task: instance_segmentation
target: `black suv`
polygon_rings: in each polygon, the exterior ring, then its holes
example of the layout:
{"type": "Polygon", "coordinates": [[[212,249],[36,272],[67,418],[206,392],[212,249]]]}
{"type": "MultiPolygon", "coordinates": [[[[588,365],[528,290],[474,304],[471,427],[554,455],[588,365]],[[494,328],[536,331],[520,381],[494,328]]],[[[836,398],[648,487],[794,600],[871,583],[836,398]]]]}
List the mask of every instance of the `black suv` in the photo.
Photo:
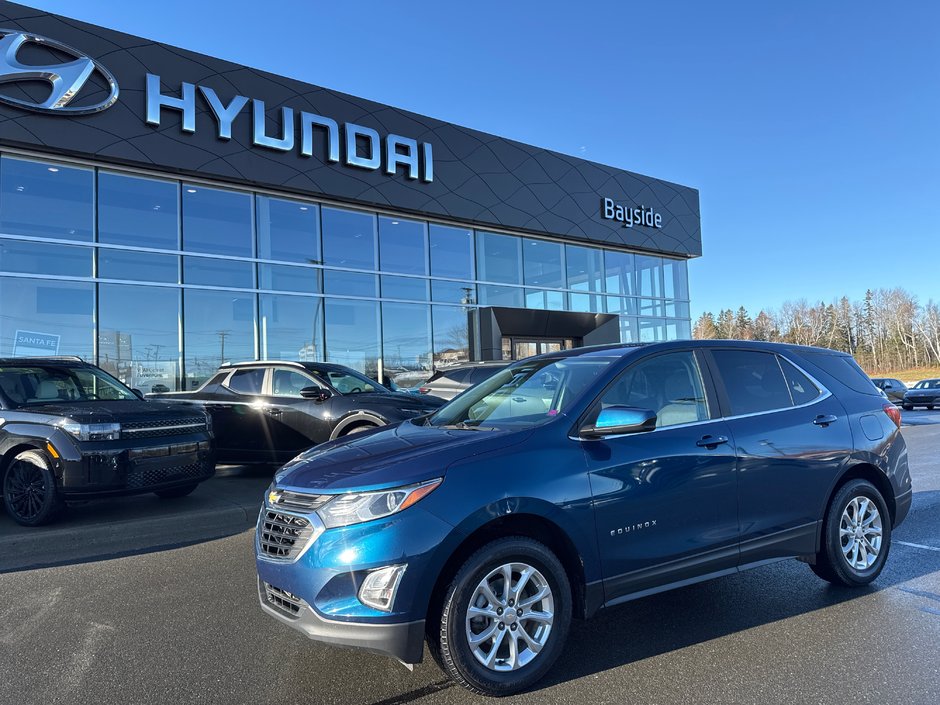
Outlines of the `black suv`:
{"type": "Polygon", "coordinates": [[[394,392],[356,371],[338,364],[313,362],[273,361],[255,361],[224,365],[199,390],[147,396],[155,399],[184,401],[204,407],[214,418],[216,433],[216,444],[220,462],[282,464],[313,445],[340,437],[411,419],[439,408],[444,400],[405,393],[394,392]]]}
{"type": "Polygon", "coordinates": [[[67,500],[153,492],[164,498],[184,497],[215,472],[210,419],[199,409],[151,403],[99,368],[77,359],[0,358],[0,478],[4,503],[10,516],[21,525],[37,526],[54,520],[67,500]]]}

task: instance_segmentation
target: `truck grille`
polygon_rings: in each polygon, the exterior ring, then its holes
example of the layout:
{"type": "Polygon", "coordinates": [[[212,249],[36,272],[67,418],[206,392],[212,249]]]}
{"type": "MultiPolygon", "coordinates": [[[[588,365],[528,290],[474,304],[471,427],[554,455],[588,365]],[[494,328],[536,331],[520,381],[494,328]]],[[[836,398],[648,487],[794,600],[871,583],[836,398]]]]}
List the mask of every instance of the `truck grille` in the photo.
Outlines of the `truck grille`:
{"type": "Polygon", "coordinates": [[[287,560],[297,557],[313,534],[313,528],[307,519],[266,509],[262,509],[257,532],[261,552],[268,558],[287,560]]]}
{"type": "Polygon", "coordinates": [[[133,422],[126,422],[121,424],[122,437],[137,439],[182,435],[206,431],[206,419],[202,416],[195,416],[186,418],[159,420],[152,420],[133,422]]]}
{"type": "Polygon", "coordinates": [[[160,485],[168,482],[190,480],[197,481],[205,479],[211,474],[211,468],[207,462],[198,462],[184,465],[134,470],[128,473],[126,483],[127,489],[136,489],[160,485]]]}
{"type": "Polygon", "coordinates": [[[299,614],[303,606],[303,601],[298,597],[287,591],[269,584],[266,582],[262,582],[263,591],[266,602],[289,617],[296,618],[299,614]]]}

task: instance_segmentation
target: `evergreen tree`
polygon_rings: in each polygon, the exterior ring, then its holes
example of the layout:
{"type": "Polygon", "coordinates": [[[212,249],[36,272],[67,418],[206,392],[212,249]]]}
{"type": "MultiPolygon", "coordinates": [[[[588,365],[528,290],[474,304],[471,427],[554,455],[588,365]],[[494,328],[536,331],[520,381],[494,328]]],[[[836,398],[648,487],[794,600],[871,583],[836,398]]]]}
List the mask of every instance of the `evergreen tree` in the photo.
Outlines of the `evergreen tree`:
{"type": "Polygon", "coordinates": [[[705,312],[697,320],[693,328],[693,339],[718,339],[719,333],[713,314],[709,312],[705,312]]]}

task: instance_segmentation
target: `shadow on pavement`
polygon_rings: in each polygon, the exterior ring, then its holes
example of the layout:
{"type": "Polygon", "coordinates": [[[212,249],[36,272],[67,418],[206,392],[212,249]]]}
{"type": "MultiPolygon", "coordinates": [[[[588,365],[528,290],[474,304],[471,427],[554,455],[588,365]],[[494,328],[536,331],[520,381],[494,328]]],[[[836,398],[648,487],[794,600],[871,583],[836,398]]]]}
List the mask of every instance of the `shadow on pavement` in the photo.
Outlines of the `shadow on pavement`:
{"type": "MultiPolygon", "coordinates": [[[[796,561],[789,561],[641,599],[602,611],[591,621],[574,621],[566,649],[558,664],[536,690],[598,673],[774,622],[823,609],[879,592],[940,570],[940,551],[913,549],[894,543],[885,570],[872,585],[860,589],[840,588],[821,581],[813,574],[808,566],[796,561]],[[760,599],[739,600],[740,595],[760,595],[760,599]],[[916,556],[902,555],[903,551],[918,551],[916,556]]],[[[940,491],[915,493],[914,510],[892,539],[907,540],[908,533],[919,534],[926,529],[932,531],[934,547],[940,549],[940,491]]]]}
{"type": "Polygon", "coordinates": [[[19,526],[0,509],[0,572],[4,572],[85,562],[174,548],[237,534],[254,526],[262,497],[274,474],[274,468],[262,466],[218,466],[215,477],[203,483],[189,496],[176,499],[161,499],[152,494],[70,503],[62,517],[52,525],[32,528],[19,526]]]}

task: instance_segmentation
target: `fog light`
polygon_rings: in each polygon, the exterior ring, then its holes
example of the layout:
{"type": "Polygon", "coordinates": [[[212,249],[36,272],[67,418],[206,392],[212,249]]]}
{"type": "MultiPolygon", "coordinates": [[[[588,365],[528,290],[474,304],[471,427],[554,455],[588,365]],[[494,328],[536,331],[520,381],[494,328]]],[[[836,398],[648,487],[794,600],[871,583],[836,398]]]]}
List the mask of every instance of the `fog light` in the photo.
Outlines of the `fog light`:
{"type": "Polygon", "coordinates": [[[375,609],[387,612],[391,610],[400,581],[407,565],[389,566],[371,572],[367,575],[358,592],[358,598],[362,603],[375,609]]]}

